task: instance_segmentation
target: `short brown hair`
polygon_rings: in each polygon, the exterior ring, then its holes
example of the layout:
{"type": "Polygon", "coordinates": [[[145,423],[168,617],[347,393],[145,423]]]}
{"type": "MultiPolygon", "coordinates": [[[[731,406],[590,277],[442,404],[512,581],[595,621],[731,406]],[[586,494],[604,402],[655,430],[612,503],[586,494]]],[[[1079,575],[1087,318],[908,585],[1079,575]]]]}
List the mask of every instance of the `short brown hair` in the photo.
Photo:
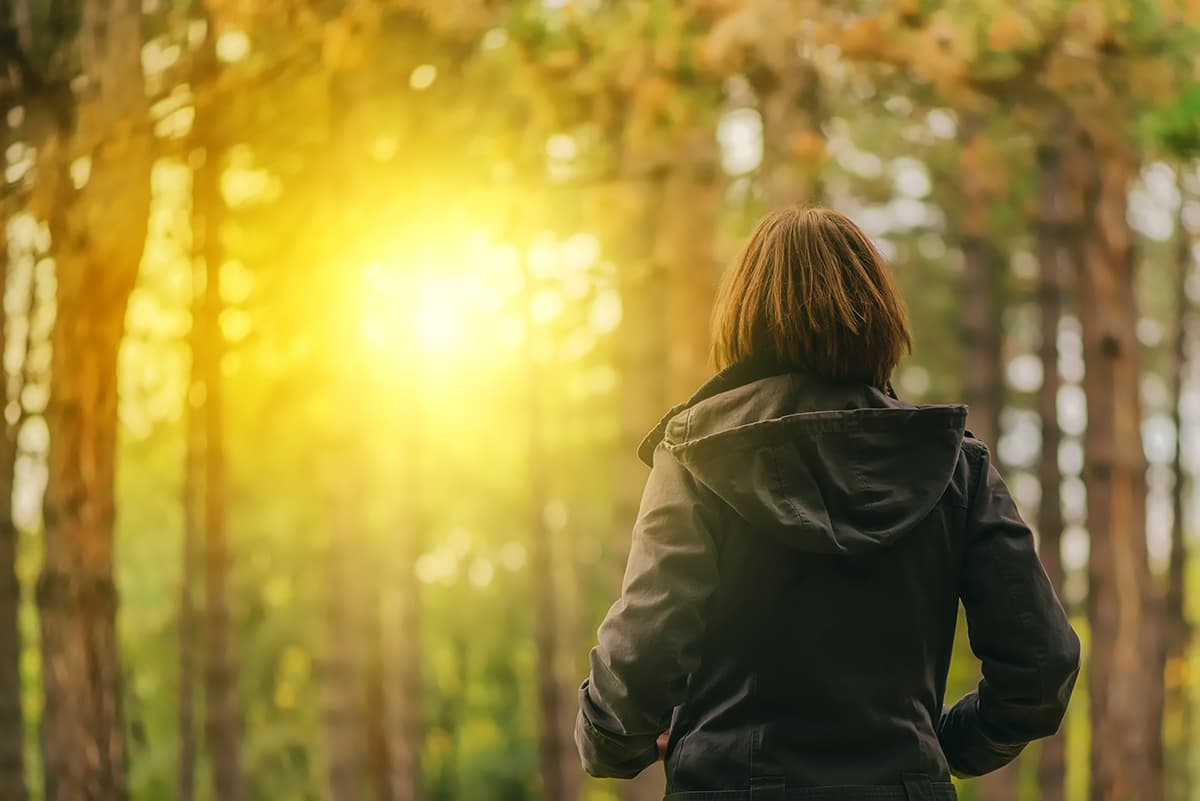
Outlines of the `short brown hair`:
{"type": "Polygon", "coordinates": [[[832,379],[861,380],[883,388],[903,355],[911,350],[911,335],[907,315],[886,262],[862,230],[843,214],[824,208],[790,207],[773,212],[761,221],[734,267],[726,273],[714,307],[712,321],[712,357],[718,369],[752,357],[765,357],[792,364],[832,379]]]}

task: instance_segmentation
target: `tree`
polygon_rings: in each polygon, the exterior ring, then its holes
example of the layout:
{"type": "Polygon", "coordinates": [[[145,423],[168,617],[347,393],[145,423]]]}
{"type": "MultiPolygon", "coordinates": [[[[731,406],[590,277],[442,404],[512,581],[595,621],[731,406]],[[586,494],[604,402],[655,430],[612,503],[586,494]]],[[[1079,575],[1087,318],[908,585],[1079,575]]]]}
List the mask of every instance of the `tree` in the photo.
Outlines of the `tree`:
{"type": "MultiPolygon", "coordinates": [[[[12,500],[15,462],[17,453],[16,428],[9,420],[8,409],[11,402],[7,389],[9,383],[6,372],[0,369],[0,378],[5,382],[0,397],[4,402],[4,419],[0,421],[0,799],[7,801],[25,801],[27,794],[24,773],[24,717],[22,711],[20,669],[21,640],[19,626],[20,586],[16,571],[19,531],[13,520],[12,500]]],[[[8,287],[9,261],[9,244],[6,233],[7,224],[10,217],[8,197],[0,198],[0,302],[4,297],[8,287]]],[[[0,355],[4,352],[8,339],[8,313],[0,314],[0,355]]],[[[0,149],[5,139],[0,136],[0,149]]]]}
{"type": "MultiPolygon", "coordinates": [[[[88,87],[73,106],[65,93],[71,74],[55,74],[42,98],[50,121],[41,139],[38,187],[49,210],[58,288],[56,321],[51,337],[53,356],[46,421],[51,435],[45,500],[45,556],[39,584],[45,704],[43,734],[46,797],[50,801],[122,801],[126,797],[120,665],[116,632],[116,592],[113,581],[113,476],[117,417],[115,375],[127,299],[136,276],[145,233],[149,199],[150,149],[141,72],[141,7],[136,0],[83,1],[77,41],[80,68],[88,87]],[[87,166],[86,174],[74,174],[81,187],[71,187],[71,163],[87,166]]],[[[57,40],[52,51],[66,56],[69,40],[57,40]]]]}
{"type": "Polygon", "coordinates": [[[204,527],[203,560],[204,594],[203,625],[206,702],[206,736],[209,749],[215,794],[223,801],[240,801],[246,795],[241,767],[241,718],[236,685],[237,663],[229,585],[231,559],[227,528],[222,359],[226,349],[220,321],[224,303],[221,296],[222,247],[220,237],[223,203],[221,188],[223,148],[212,127],[203,132],[203,164],[196,170],[194,188],[195,236],[201,243],[204,266],[203,308],[199,321],[203,345],[193,358],[200,357],[205,397],[201,411],[204,424],[204,527]]]}
{"type": "Polygon", "coordinates": [[[1088,405],[1088,425],[1084,440],[1088,527],[1091,538],[1088,605],[1092,636],[1089,682],[1093,729],[1091,749],[1092,799],[1162,798],[1162,754],[1163,652],[1159,605],[1149,567],[1145,536],[1146,466],[1141,440],[1140,365],[1133,277],[1133,236],[1126,218],[1126,199],[1135,164],[1130,147],[1105,128],[1077,129],[1071,144],[1082,167],[1083,218],[1078,266],[1079,303],[1086,368],[1084,387],[1088,405]]]}
{"type": "Polygon", "coordinates": [[[1190,798],[1191,776],[1190,764],[1191,722],[1188,669],[1192,632],[1187,613],[1187,580],[1188,558],[1186,541],[1185,520],[1189,487],[1184,461],[1184,385],[1191,360],[1190,341],[1193,312],[1188,283],[1193,273],[1193,235],[1188,227],[1184,212],[1188,199],[1188,185],[1182,164],[1179,170],[1180,209],[1176,221],[1175,315],[1170,370],[1171,412],[1176,438],[1171,467],[1173,478],[1171,494],[1172,520],[1170,539],[1171,547],[1165,604],[1168,671],[1175,671],[1177,678],[1167,684],[1166,709],[1179,716],[1178,733],[1172,749],[1172,762],[1167,766],[1172,798],[1190,798]]]}
{"type": "MultiPolygon", "coordinates": [[[[1058,416],[1058,397],[1061,384],[1058,354],[1058,329],[1063,314],[1069,265],[1065,261],[1069,253],[1074,252],[1065,194],[1065,179],[1061,153],[1053,145],[1043,145],[1037,152],[1037,176],[1038,210],[1034,225],[1039,272],[1037,296],[1040,320],[1039,358],[1042,369],[1042,383],[1038,393],[1037,407],[1041,425],[1041,448],[1038,466],[1038,478],[1041,491],[1037,520],[1040,559],[1055,590],[1062,599],[1064,588],[1064,574],[1061,552],[1063,517],[1060,496],[1062,478],[1059,463],[1061,432],[1058,416]]],[[[1063,801],[1065,796],[1066,740],[1065,730],[1043,742],[1038,769],[1039,786],[1045,801],[1063,801]]]]}

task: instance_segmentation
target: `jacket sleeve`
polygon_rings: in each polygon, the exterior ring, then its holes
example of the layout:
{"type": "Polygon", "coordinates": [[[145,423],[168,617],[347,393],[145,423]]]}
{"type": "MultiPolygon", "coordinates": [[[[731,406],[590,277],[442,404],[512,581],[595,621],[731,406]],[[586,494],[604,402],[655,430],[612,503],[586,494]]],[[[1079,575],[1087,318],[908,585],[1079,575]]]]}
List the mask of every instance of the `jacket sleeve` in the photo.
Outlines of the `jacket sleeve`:
{"type": "Polygon", "coordinates": [[[597,645],[590,651],[590,674],[579,689],[580,708],[575,727],[575,740],[586,772],[597,777],[631,778],[657,759],[656,737],[668,728],[673,708],[684,700],[688,676],[699,664],[699,645],[705,626],[704,612],[718,580],[715,534],[722,503],[700,483],[660,444],[653,455],[653,465],[642,499],[620,595],[599,628],[597,645]]]}
{"type": "Polygon", "coordinates": [[[942,714],[938,734],[952,772],[961,777],[981,775],[1000,768],[1015,758],[1029,741],[1054,734],[1062,721],[1079,669],[1080,645],[1038,559],[1030,530],[1022,520],[1007,489],[982,446],[974,486],[968,502],[966,552],[960,593],[966,612],[970,645],[983,666],[979,687],[942,714]]]}

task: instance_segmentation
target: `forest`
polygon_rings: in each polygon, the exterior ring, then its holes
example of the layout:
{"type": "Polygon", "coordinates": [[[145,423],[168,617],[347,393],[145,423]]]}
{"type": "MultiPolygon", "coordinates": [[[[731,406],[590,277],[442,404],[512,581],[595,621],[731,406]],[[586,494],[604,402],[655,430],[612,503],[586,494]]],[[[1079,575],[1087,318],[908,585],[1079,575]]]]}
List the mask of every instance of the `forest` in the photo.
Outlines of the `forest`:
{"type": "MultiPolygon", "coordinates": [[[[969,403],[969,428],[993,449],[1084,645],[1084,670],[1063,729],[996,774],[957,785],[963,801],[1179,801],[1200,797],[1194,546],[1200,523],[1193,485],[1200,462],[1200,325],[1200,2],[1170,0],[0,0],[0,281],[4,399],[0,441],[0,801],[654,801],[664,792],[661,765],[626,783],[585,778],[570,732],[596,626],[617,592],[646,472],[634,452],[642,435],[708,376],[708,314],[719,278],[763,213],[790,204],[833,206],[859,222],[894,267],[914,321],[916,348],[893,378],[901,399],[969,403]]],[[[946,701],[972,689],[980,674],[961,626],[946,701]]]]}

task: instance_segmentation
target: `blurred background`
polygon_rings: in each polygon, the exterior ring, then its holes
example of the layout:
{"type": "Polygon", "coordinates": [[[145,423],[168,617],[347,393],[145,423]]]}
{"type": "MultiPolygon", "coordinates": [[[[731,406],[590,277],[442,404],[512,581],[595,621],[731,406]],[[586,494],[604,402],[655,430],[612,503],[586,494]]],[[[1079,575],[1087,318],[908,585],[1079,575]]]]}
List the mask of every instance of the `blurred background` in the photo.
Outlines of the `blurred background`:
{"type": "MultiPolygon", "coordinates": [[[[718,277],[763,212],[790,203],[830,205],[856,218],[895,267],[913,316],[917,348],[894,377],[900,397],[916,402],[970,402],[970,428],[994,449],[1085,644],[1086,666],[1062,734],[1028,748],[1009,770],[959,786],[966,801],[1198,799],[1193,586],[1200,406],[1194,304],[1200,297],[1200,4],[1191,0],[882,0],[856,3],[759,0],[0,0],[0,114],[4,402],[0,454],[0,800],[648,801],[662,797],[661,765],[631,784],[585,780],[569,733],[595,627],[616,594],[646,471],[634,454],[640,436],[707,377],[707,318],[718,277]]],[[[973,687],[979,672],[961,630],[947,700],[973,687]]]]}

